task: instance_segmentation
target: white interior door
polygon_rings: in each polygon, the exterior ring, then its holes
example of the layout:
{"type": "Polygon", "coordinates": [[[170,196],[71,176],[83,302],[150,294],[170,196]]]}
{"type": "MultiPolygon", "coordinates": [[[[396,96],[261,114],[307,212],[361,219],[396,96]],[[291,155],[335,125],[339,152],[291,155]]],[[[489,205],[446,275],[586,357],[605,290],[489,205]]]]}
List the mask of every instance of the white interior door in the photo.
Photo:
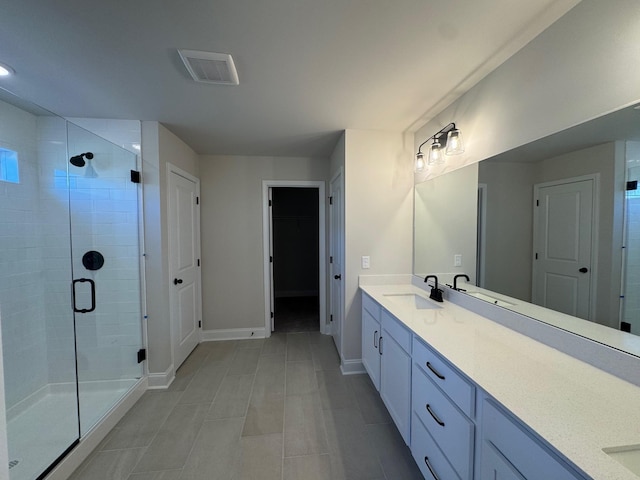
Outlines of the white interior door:
{"type": "Polygon", "coordinates": [[[595,183],[594,178],[557,184],[536,186],[534,234],[533,303],[580,318],[589,319],[591,312],[591,285],[594,278],[592,271],[592,257],[596,231],[593,227],[594,223],[594,203],[595,183]]]}
{"type": "Polygon", "coordinates": [[[170,300],[174,363],[176,370],[200,341],[200,283],[199,260],[199,181],[184,172],[178,172],[175,167],[170,167],[169,178],[169,246],[170,300]]]}
{"type": "Polygon", "coordinates": [[[331,333],[339,353],[342,354],[341,344],[343,315],[343,280],[344,244],[343,199],[342,174],[340,173],[331,180],[330,189],[330,305],[331,333]]]}

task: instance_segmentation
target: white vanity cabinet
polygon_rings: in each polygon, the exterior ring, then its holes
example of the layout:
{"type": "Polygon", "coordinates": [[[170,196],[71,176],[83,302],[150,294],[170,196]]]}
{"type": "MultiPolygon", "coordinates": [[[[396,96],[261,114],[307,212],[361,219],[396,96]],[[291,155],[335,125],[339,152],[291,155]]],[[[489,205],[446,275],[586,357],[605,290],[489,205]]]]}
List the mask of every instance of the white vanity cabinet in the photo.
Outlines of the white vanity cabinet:
{"type": "Polygon", "coordinates": [[[380,393],[382,399],[404,440],[408,445],[410,440],[411,370],[411,347],[412,333],[395,318],[383,309],[371,298],[363,293],[362,300],[362,358],[363,364],[373,383],[380,393]]]}
{"type": "Polygon", "coordinates": [[[508,412],[497,404],[491,398],[487,397],[483,400],[481,416],[480,469],[479,479],[511,480],[544,480],[548,479],[561,480],[584,480],[585,477],[539,441],[516,419],[508,412]]]}
{"type": "Polygon", "coordinates": [[[377,390],[380,390],[380,370],[381,364],[379,346],[379,342],[381,334],[381,306],[364,293],[362,296],[362,361],[365,368],[377,390]]]}
{"type": "Polygon", "coordinates": [[[475,425],[473,421],[475,393],[475,387],[440,356],[419,339],[413,339],[412,407],[413,411],[411,449],[414,457],[425,478],[458,478],[464,480],[471,480],[473,476],[475,425]],[[426,433],[433,442],[425,442],[423,438],[426,433]],[[455,472],[453,477],[449,470],[455,472]],[[437,460],[442,455],[443,460],[437,460]]]}
{"type": "Polygon", "coordinates": [[[381,356],[380,395],[406,444],[410,444],[411,398],[411,370],[412,366],[411,349],[412,333],[394,317],[382,309],[382,334],[379,344],[381,356]]]}
{"type": "MultiPolygon", "coordinates": [[[[402,310],[398,309],[397,317],[389,312],[395,310],[390,304],[388,309],[363,292],[362,299],[362,349],[363,363],[404,440],[409,446],[413,456],[425,479],[433,480],[586,480],[590,478],[582,473],[517,418],[495,398],[475,382],[472,375],[463,373],[450,359],[440,354],[429,342],[429,329],[422,329],[423,335],[415,333],[425,325],[408,316],[407,322],[400,321],[402,310]],[[415,324],[419,329],[409,328],[415,324]]],[[[441,336],[437,341],[442,349],[444,345],[441,336]]]]}

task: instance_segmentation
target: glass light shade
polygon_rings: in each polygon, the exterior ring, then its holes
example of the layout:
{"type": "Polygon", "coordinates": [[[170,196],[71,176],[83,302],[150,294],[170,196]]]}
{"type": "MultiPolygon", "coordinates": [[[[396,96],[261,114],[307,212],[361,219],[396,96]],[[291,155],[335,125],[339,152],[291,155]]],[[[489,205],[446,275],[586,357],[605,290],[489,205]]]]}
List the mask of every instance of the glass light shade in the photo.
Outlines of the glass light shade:
{"type": "Polygon", "coordinates": [[[460,130],[454,129],[448,132],[447,139],[447,144],[445,152],[448,155],[455,155],[460,154],[464,152],[464,146],[462,136],[460,130]]]}
{"type": "Polygon", "coordinates": [[[415,168],[415,172],[420,172],[424,170],[425,164],[424,154],[422,152],[418,152],[416,155],[415,168]]]}
{"type": "Polygon", "coordinates": [[[430,146],[428,164],[432,165],[433,164],[440,164],[444,163],[444,156],[442,150],[441,144],[437,140],[430,146]]]}

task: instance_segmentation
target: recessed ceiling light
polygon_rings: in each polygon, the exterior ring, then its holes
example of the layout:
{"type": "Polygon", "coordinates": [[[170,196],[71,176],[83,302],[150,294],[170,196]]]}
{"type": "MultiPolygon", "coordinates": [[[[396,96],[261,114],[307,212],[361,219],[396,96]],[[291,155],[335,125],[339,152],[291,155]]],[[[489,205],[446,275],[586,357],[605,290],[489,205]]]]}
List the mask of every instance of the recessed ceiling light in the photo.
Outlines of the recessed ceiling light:
{"type": "Polygon", "coordinates": [[[4,77],[9,76],[15,73],[15,72],[12,68],[5,64],[0,63],[0,77],[4,77]]]}

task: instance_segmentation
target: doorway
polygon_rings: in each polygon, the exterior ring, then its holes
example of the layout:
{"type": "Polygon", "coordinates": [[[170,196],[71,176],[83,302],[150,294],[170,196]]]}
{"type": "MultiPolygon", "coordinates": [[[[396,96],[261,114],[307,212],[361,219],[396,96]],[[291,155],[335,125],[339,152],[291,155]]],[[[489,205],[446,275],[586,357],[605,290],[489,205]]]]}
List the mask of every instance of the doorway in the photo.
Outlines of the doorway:
{"type": "Polygon", "coordinates": [[[274,332],[281,333],[319,331],[319,268],[318,189],[312,188],[277,187],[272,189],[272,228],[273,252],[274,325],[274,332]]]}
{"type": "Polygon", "coordinates": [[[264,216],[265,234],[265,281],[266,337],[272,332],[281,333],[319,331],[325,334],[326,322],[325,271],[324,182],[269,182],[263,181],[266,211],[264,216]]]}

